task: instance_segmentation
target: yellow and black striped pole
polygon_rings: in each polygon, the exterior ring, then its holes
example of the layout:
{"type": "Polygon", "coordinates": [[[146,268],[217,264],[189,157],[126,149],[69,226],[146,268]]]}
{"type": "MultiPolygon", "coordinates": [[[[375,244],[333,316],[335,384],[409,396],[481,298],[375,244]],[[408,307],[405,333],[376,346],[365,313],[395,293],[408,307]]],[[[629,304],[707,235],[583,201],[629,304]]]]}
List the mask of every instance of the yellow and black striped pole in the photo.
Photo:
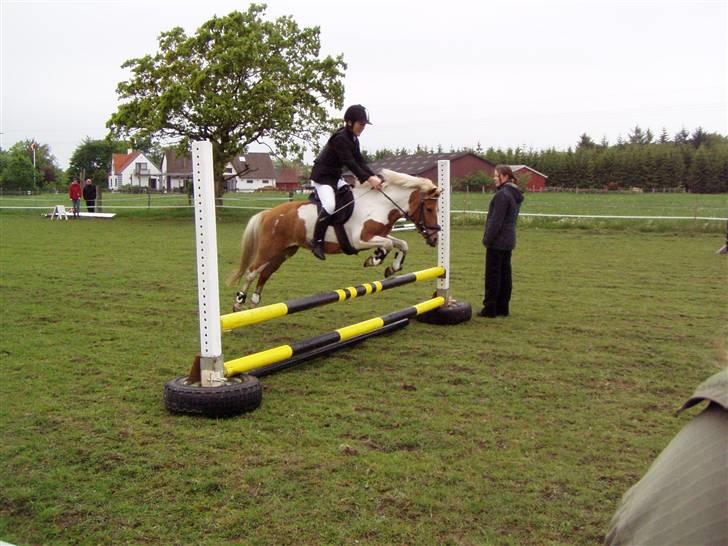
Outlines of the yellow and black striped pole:
{"type": "Polygon", "coordinates": [[[224,363],[225,376],[228,377],[247,372],[266,366],[274,364],[319,348],[345,341],[377,330],[399,321],[419,315],[435,309],[445,304],[445,297],[437,297],[386,315],[343,327],[332,332],[288,345],[283,345],[255,353],[224,363]]]}
{"type": "Polygon", "coordinates": [[[227,314],[220,317],[222,330],[227,331],[246,326],[263,322],[316,307],[364,296],[411,283],[435,279],[445,275],[445,267],[438,266],[423,270],[346,288],[324,292],[319,294],[291,300],[284,302],[227,314]]]}

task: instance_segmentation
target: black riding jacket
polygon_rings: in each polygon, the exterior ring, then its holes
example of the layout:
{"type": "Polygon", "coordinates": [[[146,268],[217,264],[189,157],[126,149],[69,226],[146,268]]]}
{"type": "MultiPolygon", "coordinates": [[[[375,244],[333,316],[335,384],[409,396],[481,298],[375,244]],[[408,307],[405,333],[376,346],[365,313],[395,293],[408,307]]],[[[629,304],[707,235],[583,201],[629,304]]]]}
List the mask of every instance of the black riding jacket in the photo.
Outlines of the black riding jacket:
{"type": "Polygon", "coordinates": [[[483,238],[483,246],[497,250],[513,250],[516,245],[516,224],[521,204],[525,200],[522,192],[515,183],[509,182],[498,187],[490,203],[483,238]]]}
{"type": "Polygon", "coordinates": [[[95,200],[97,195],[96,187],[92,184],[84,186],[82,192],[84,200],[89,201],[95,200]]]}
{"type": "Polygon", "coordinates": [[[345,126],[334,132],[315,160],[310,177],[315,182],[331,186],[336,189],[338,182],[341,178],[344,167],[347,167],[362,183],[375,174],[365,162],[360,151],[358,139],[349,128],[345,126]]]}

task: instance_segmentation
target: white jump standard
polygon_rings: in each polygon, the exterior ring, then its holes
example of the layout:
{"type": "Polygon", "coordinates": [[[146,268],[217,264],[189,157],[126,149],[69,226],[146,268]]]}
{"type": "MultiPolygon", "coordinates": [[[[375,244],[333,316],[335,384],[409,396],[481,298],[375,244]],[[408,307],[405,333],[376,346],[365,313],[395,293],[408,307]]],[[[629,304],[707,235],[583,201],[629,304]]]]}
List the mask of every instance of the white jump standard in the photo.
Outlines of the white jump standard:
{"type": "Polygon", "coordinates": [[[195,224],[197,258],[200,352],[188,376],[179,377],[165,384],[164,395],[166,407],[173,412],[214,416],[234,415],[257,408],[262,401],[262,388],[257,378],[347,346],[359,341],[406,326],[412,317],[434,324],[455,324],[471,319],[471,308],[469,304],[452,300],[449,295],[449,161],[438,161],[438,175],[442,191],[439,200],[438,220],[442,230],[438,243],[438,266],[373,282],[220,316],[212,147],[209,142],[195,142],[192,146],[195,224]],[[423,281],[437,279],[436,297],[413,306],[338,329],[332,332],[255,353],[225,362],[222,351],[222,332],[270,320],[320,306],[365,296],[413,282],[423,281]]]}

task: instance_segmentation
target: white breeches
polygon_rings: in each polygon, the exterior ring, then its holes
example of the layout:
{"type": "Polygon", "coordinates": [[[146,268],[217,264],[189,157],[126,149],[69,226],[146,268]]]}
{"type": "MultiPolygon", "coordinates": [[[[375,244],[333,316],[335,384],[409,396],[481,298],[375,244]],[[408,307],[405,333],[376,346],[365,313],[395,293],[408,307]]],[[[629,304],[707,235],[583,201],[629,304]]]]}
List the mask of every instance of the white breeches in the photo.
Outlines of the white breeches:
{"type": "MultiPolygon", "coordinates": [[[[311,181],[319,198],[323,207],[328,214],[333,214],[335,211],[335,194],[334,189],[330,186],[311,181]]],[[[347,182],[342,179],[338,181],[337,189],[347,185],[347,182]]]]}

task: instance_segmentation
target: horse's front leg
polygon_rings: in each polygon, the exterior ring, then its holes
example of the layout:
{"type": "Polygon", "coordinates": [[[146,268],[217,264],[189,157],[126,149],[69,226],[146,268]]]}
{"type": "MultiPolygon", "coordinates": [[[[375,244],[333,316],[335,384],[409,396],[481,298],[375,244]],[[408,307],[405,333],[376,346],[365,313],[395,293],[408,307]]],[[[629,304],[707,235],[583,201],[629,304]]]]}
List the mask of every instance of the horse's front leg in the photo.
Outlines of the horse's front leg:
{"type": "Polygon", "coordinates": [[[360,241],[356,248],[363,250],[373,248],[375,248],[374,253],[365,260],[364,267],[371,267],[380,265],[393,247],[392,241],[389,237],[375,236],[367,241],[360,241]]]}
{"type": "Polygon", "coordinates": [[[393,246],[396,250],[392,264],[385,269],[385,277],[388,277],[402,270],[403,266],[408,250],[408,245],[406,241],[390,236],[387,237],[392,241],[393,246]]]}
{"type": "Polygon", "coordinates": [[[372,255],[368,256],[364,263],[364,267],[372,267],[380,265],[388,255],[389,251],[382,247],[377,247],[372,255]]]}

